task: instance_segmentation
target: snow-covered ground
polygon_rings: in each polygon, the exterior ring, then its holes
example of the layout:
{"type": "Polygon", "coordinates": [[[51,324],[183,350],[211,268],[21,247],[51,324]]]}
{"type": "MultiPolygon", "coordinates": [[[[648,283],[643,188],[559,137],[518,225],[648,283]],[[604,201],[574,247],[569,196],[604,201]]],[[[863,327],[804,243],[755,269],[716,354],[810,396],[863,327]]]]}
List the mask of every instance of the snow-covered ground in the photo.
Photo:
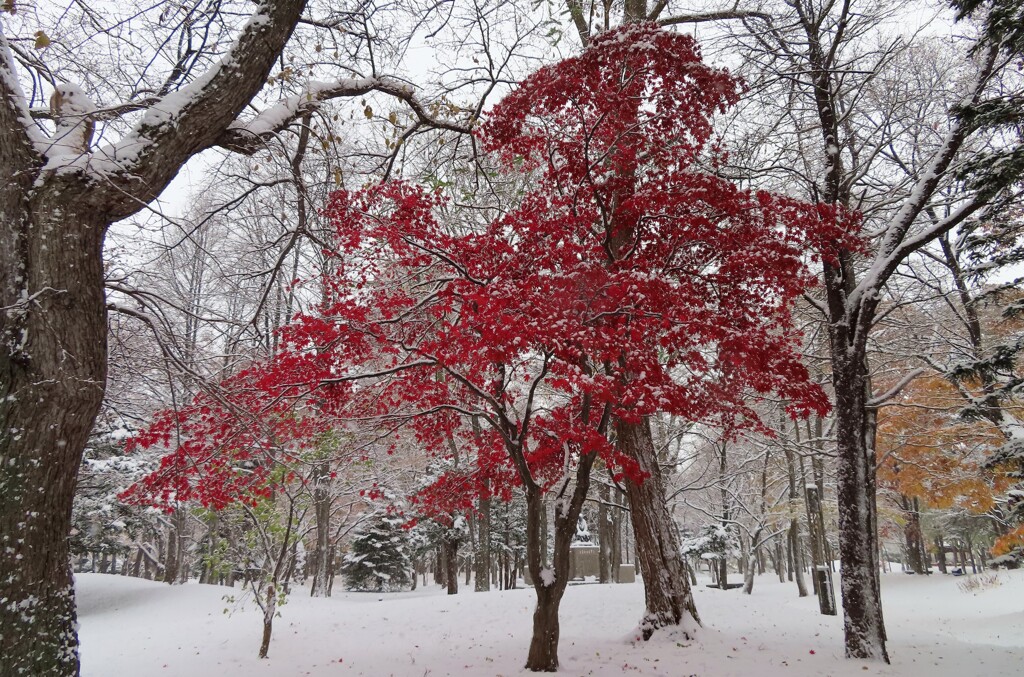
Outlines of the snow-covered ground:
{"type": "MultiPolygon", "coordinates": [[[[240,605],[224,599],[240,590],[195,584],[173,587],[137,579],[102,575],[78,575],[83,671],[85,677],[212,677],[365,675],[369,676],[520,675],[526,658],[534,599],[532,589],[447,596],[436,587],[395,594],[340,593],[329,599],[310,599],[304,589],[295,590],[276,621],[269,660],[256,659],[261,632],[260,616],[251,603],[240,605]]],[[[643,584],[572,586],[563,601],[560,651],[562,675],[645,675],[726,677],[893,675],[931,677],[1024,675],[1024,571],[999,572],[1000,585],[971,595],[957,588],[964,579],[940,575],[925,577],[890,574],[883,576],[883,594],[892,665],[843,660],[841,618],[819,616],[815,597],[797,598],[795,584],[781,584],[771,575],[758,577],[753,596],[699,586],[694,594],[705,625],[694,644],[663,632],[647,643],[637,640],[634,627],[643,609],[643,584]]]]}

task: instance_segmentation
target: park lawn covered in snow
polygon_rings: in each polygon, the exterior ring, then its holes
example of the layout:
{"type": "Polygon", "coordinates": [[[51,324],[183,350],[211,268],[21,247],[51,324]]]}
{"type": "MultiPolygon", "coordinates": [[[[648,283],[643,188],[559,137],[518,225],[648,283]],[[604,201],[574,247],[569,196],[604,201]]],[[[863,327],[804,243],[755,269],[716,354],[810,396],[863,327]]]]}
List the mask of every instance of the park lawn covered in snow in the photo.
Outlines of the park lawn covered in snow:
{"type": "MultiPolygon", "coordinates": [[[[523,675],[535,598],[532,589],[449,595],[434,585],[414,592],[381,594],[338,592],[330,599],[310,599],[305,589],[295,589],[276,622],[268,660],[257,660],[262,618],[252,603],[231,603],[223,598],[241,590],[198,584],[174,586],[118,576],[81,574],[77,578],[84,677],[172,676],[200,677],[368,675],[523,675]]],[[[947,677],[1019,675],[1024,668],[1024,571],[999,572],[1000,585],[972,594],[958,589],[964,578],[939,575],[920,577],[896,573],[883,575],[883,597],[892,665],[843,660],[841,617],[821,617],[814,597],[797,598],[795,585],[767,575],[758,577],[752,596],[706,588],[704,578],[694,592],[704,625],[695,644],[661,631],[649,642],[638,641],[634,628],[643,610],[643,584],[572,586],[562,602],[560,672],[566,675],[765,676],[884,675],[947,677]]]]}

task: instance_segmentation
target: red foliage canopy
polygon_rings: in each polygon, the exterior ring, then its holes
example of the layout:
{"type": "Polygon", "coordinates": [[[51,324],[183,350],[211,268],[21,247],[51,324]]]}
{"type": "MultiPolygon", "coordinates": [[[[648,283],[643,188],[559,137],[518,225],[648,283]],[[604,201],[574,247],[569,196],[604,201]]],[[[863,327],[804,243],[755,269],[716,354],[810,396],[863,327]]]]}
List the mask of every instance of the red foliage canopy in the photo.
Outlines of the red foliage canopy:
{"type": "MultiPolygon", "coordinates": [[[[824,242],[852,242],[858,219],[834,206],[809,204],[768,192],[743,190],[715,173],[724,156],[712,141],[711,115],[737,102],[742,88],[736,77],[702,63],[695,40],[647,25],[631,25],[598,36],[583,54],[537,71],[493,110],[478,136],[503,172],[528,173],[533,187],[507,212],[481,225],[459,215],[442,193],[400,182],[334,195],[326,211],[336,230],[337,249],[323,281],[326,296],[317,313],[298,317],[281,332],[281,349],[274,359],[231,380],[246,384],[249,401],[236,404],[264,423],[270,420],[287,448],[318,429],[351,416],[413,426],[420,444],[439,453],[449,453],[452,438],[476,452],[475,487],[553,481],[575,454],[600,452],[610,465],[630,473],[630,459],[617,458],[599,421],[670,413],[686,419],[757,423],[748,395],[772,393],[789,401],[792,414],[827,410],[826,398],[800,362],[790,307],[813,279],[808,266],[824,242]],[[465,424],[469,416],[490,425],[484,435],[465,424]]],[[[203,496],[211,489],[180,479],[233,465],[240,450],[268,438],[233,413],[204,399],[183,414],[162,416],[137,443],[165,440],[171,425],[187,424],[186,440],[174,452],[177,479],[147,485],[150,493],[171,485],[177,496],[203,496]]],[[[431,489],[428,502],[466,505],[431,489]]],[[[217,491],[230,494],[237,488],[223,481],[217,491]]],[[[449,487],[473,484],[446,477],[449,487]]]]}

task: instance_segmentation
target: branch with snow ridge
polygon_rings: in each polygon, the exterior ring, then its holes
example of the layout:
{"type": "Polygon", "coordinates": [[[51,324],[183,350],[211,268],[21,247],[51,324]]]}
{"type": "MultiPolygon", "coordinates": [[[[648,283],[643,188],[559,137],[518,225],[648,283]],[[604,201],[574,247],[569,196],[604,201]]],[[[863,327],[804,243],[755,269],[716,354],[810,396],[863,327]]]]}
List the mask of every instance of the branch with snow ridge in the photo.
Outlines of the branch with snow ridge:
{"type": "Polygon", "coordinates": [[[266,140],[285,129],[302,116],[316,110],[322,103],[331,99],[358,96],[374,92],[386,94],[402,101],[412,110],[422,124],[459,133],[470,133],[470,126],[439,119],[430,115],[416,96],[414,87],[393,78],[377,77],[344,79],[333,82],[310,82],[302,93],[284,99],[247,122],[237,122],[228,127],[218,140],[217,145],[235,152],[250,154],[263,147],[266,140]]]}

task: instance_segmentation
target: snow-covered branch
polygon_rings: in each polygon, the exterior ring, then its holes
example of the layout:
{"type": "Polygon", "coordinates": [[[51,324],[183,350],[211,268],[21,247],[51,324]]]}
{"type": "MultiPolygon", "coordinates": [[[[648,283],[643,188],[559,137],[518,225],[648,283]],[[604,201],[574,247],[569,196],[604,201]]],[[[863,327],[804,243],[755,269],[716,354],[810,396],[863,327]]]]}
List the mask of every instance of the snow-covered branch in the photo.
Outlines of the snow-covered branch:
{"type": "Polygon", "coordinates": [[[896,396],[908,385],[919,376],[927,371],[925,367],[918,367],[909,372],[887,391],[880,395],[871,398],[867,403],[867,407],[878,407],[896,396]]]}
{"type": "MultiPolygon", "coordinates": [[[[925,167],[904,202],[885,228],[882,242],[869,269],[847,299],[847,312],[852,315],[855,309],[867,300],[877,297],[878,292],[899,264],[908,254],[953,228],[984,205],[984,199],[979,197],[969,201],[949,216],[910,238],[908,234],[918,217],[925,209],[953,162],[970,131],[968,124],[962,118],[955,118],[952,127],[939,148],[925,167]]],[[[969,108],[978,102],[993,71],[999,52],[999,44],[990,43],[971,89],[962,100],[961,108],[969,108]]]]}
{"type": "Polygon", "coordinates": [[[264,111],[251,120],[231,124],[216,143],[220,146],[238,152],[249,154],[263,147],[265,140],[286,128],[302,116],[317,109],[322,103],[331,99],[357,96],[377,92],[389,95],[406,103],[422,124],[432,127],[462,133],[470,133],[471,127],[433,117],[416,97],[414,87],[388,76],[371,78],[348,78],[330,82],[311,81],[300,94],[289,97],[264,111]]]}
{"type": "Polygon", "coordinates": [[[10,171],[16,171],[36,161],[41,154],[46,141],[41,132],[32,120],[28,105],[14,69],[14,60],[10,50],[9,43],[0,26],[0,178],[10,171]]]}
{"type": "Polygon", "coordinates": [[[771,16],[763,12],[735,8],[730,10],[712,11],[676,15],[656,20],[660,25],[664,26],[684,24],[703,23],[717,21],[738,20],[755,18],[767,22],[771,22],[771,16]]]}

